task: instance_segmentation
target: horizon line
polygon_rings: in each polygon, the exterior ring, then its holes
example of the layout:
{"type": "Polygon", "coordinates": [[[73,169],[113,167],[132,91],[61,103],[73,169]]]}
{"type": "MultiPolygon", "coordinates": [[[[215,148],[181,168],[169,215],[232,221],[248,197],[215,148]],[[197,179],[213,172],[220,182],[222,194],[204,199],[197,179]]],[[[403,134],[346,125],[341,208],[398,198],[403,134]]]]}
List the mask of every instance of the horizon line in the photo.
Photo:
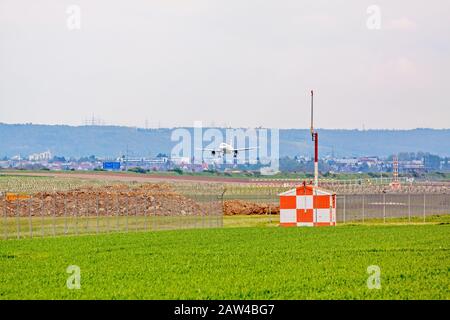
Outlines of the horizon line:
{"type": "MultiPolygon", "coordinates": [[[[191,126],[181,125],[169,126],[151,127],[147,127],[129,125],[115,124],[81,124],[77,125],[73,124],[62,124],[40,123],[25,122],[23,123],[12,123],[0,122],[0,125],[23,126],[63,126],[79,128],[80,127],[119,127],[136,129],[147,130],[173,129],[178,128],[195,128],[194,124],[191,126]]],[[[364,132],[365,131],[403,131],[426,130],[450,130],[450,128],[423,127],[405,128],[336,128],[320,128],[320,127],[316,130],[335,130],[358,131],[364,132]]],[[[267,129],[290,130],[310,130],[307,127],[303,128],[288,128],[271,127],[261,126],[255,127],[233,126],[214,126],[207,125],[200,127],[203,128],[231,129],[267,129]]]]}

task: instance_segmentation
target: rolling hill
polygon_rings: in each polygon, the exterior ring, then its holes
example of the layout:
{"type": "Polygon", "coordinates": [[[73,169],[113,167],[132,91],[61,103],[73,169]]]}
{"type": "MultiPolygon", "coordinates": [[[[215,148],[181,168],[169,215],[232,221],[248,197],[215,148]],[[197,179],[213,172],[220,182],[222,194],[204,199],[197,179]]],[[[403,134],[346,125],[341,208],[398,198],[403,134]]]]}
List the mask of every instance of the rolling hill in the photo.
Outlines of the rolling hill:
{"type": "MultiPolygon", "coordinates": [[[[130,127],[112,126],[78,126],[56,125],[12,124],[0,124],[0,157],[19,155],[26,156],[32,153],[49,150],[55,155],[70,157],[78,157],[92,155],[103,157],[115,157],[128,151],[130,156],[154,156],[159,153],[169,154],[178,141],[171,141],[171,135],[174,129],[165,128],[157,129],[143,129],[130,127]]],[[[421,151],[444,156],[450,156],[450,129],[376,130],[359,130],[319,129],[320,139],[320,152],[322,156],[333,154],[340,157],[373,155],[384,156],[400,152],[416,152],[421,151]]],[[[308,129],[281,129],[279,133],[280,149],[280,156],[311,155],[313,150],[308,129]]],[[[192,132],[193,128],[185,128],[192,132]]],[[[226,129],[219,129],[224,133],[226,129]]],[[[206,141],[204,147],[210,142],[206,141]]]]}

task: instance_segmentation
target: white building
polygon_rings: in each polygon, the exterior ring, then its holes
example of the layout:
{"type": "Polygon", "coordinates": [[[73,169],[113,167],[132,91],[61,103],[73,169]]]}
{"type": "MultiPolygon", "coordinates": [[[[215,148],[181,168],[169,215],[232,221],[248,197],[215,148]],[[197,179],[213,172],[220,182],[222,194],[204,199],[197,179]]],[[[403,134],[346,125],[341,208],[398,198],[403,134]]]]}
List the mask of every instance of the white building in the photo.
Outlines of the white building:
{"type": "Polygon", "coordinates": [[[49,151],[44,151],[46,152],[38,153],[37,153],[29,155],[29,161],[47,161],[51,159],[51,152],[49,151]]]}

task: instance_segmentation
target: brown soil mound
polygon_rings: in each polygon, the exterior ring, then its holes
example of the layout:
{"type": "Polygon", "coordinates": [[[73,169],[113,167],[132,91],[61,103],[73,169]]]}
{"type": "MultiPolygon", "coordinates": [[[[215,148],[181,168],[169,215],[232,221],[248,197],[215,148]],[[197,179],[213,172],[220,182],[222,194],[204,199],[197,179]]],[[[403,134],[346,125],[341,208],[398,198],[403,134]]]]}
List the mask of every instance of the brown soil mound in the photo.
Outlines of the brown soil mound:
{"type": "Polygon", "coordinates": [[[172,186],[165,184],[146,184],[136,187],[131,187],[127,185],[117,185],[97,187],[83,187],[68,191],[40,192],[30,195],[18,195],[3,198],[0,202],[0,214],[12,217],[40,216],[38,217],[51,216],[55,217],[68,216],[90,217],[101,216],[153,215],[158,216],[207,216],[224,214],[229,215],[250,215],[279,214],[279,207],[273,204],[252,202],[239,200],[228,200],[224,202],[222,208],[222,201],[218,194],[196,194],[195,190],[175,190],[172,186]]]}
{"type": "Polygon", "coordinates": [[[229,200],[224,202],[224,215],[254,215],[275,214],[279,214],[279,207],[273,204],[261,203],[250,202],[239,200],[229,200]]]}
{"type": "Polygon", "coordinates": [[[22,199],[11,201],[2,201],[0,205],[1,213],[11,216],[90,216],[117,215],[121,216],[132,215],[181,216],[215,215],[222,214],[222,204],[217,197],[210,196],[211,200],[195,201],[197,194],[183,194],[174,190],[171,186],[162,184],[148,184],[137,187],[132,187],[125,185],[118,185],[102,187],[84,187],[69,191],[39,192],[32,195],[27,199],[22,199]]]}

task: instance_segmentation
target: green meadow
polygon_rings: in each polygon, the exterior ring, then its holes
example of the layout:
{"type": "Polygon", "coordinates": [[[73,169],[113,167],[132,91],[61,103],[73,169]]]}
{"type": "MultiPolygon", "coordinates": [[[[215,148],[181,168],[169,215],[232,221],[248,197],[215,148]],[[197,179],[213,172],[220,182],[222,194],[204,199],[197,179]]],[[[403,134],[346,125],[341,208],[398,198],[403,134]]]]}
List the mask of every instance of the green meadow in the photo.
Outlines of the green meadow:
{"type": "Polygon", "coordinates": [[[225,228],[157,231],[153,232],[138,232],[0,240],[0,299],[450,299],[450,223],[397,225],[343,225],[333,228],[286,228],[261,226],[245,227],[238,223],[227,225],[225,220],[225,228]],[[78,266],[80,270],[80,289],[69,289],[66,282],[72,274],[66,272],[70,265],[78,266]],[[370,289],[366,283],[372,283],[375,275],[370,266],[379,268],[380,289],[370,289]]]}

